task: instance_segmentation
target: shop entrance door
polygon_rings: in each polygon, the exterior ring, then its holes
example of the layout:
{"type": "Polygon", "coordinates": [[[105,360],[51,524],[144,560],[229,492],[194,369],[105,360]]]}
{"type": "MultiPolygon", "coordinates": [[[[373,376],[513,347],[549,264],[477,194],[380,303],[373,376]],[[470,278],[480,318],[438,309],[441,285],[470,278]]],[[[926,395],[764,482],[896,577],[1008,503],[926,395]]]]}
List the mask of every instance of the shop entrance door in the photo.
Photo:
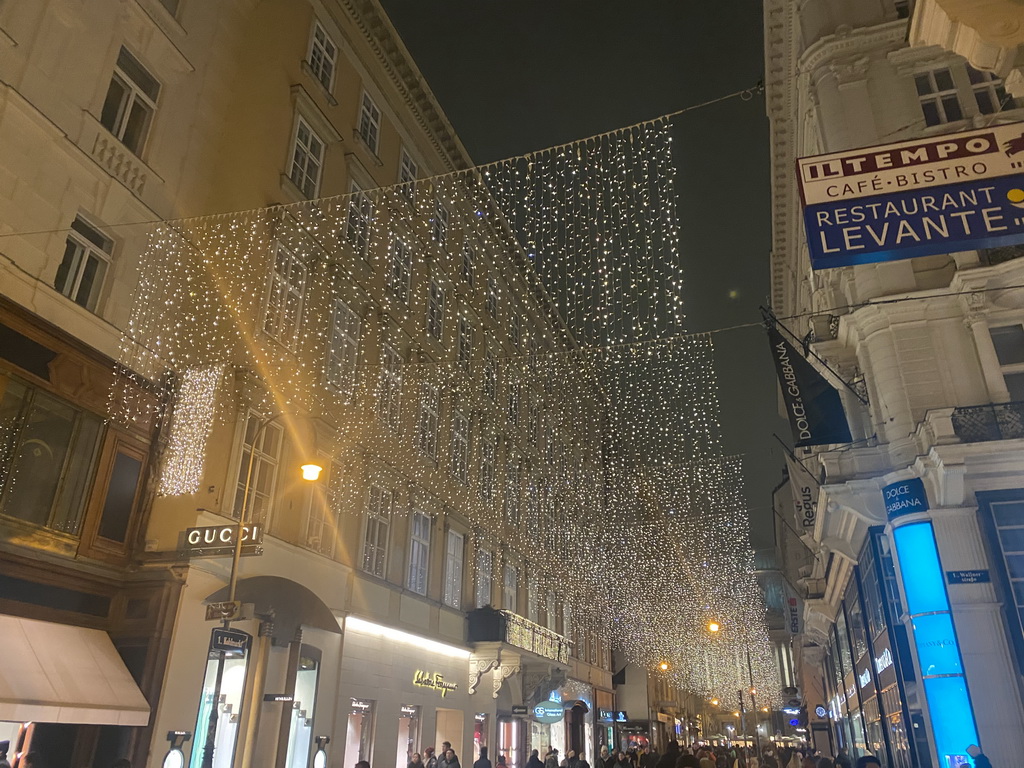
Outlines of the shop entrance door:
{"type": "Polygon", "coordinates": [[[568,731],[567,735],[568,747],[579,755],[585,755],[586,751],[585,746],[585,710],[583,706],[577,704],[569,711],[567,719],[568,723],[568,731]]]}

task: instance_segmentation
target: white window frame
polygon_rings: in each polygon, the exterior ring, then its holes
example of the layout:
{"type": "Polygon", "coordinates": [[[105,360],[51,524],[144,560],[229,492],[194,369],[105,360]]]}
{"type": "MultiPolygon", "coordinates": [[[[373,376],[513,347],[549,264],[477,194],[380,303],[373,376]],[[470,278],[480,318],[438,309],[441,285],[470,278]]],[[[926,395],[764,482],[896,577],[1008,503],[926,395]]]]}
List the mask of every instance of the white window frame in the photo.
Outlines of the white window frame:
{"type": "Polygon", "coordinates": [[[517,350],[521,348],[522,334],[522,320],[520,315],[514,312],[510,318],[509,335],[510,341],[513,347],[517,350]]]}
{"type": "Polygon", "coordinates": [[[914,77],[918,100],[921,106],[926,125],[930,126],[941,125],[960,121],[966,117],[954,75],[950,65],[934,69],[916,73],[914,77]],[[937,80],[937,74],[946,72],[952,82],[952,87],[940,90],[937,80]],[[925,108],[925,104],[934,105],[938,122],[929,122],[928,114],[925,108]],[[949,110],[953,99],[959,112],[959,116],[950,117],[949,110]],[[921,81],[926,81],[930,91],[921,93],[921,81]]]}
{"type": "Polygon", "coordinates": [[[395,492],[373,483],[369,489],[366,513],[366,522],[363,539],[362,570],[380,578],[386,578],[388,547],[395,492]]]}
{"type": "Polygon", "coordinates": [[[387,277],[387,285],[392,296],[401,303],[408,304],[411,287],[412,263],[410,247],[401,238],[395,238],[391,243],[389,257],[389,267],[387,277]]]}
{"type": "Polygon", "coordinates": [[[113,241],[96,228],[79,216],[73,221],[67,235],[64,254],[54,280],[54,288],[68,299],[90,311],[95,311],[98,305],[109,269],[113,248],[113,241]],[[88,292],[82,296],[83,278],[90,270],[90,265],[94,265],[93,276],[88,292]]]}
{"type": "Polygon", "coordinates": [[[360,257],[366,259],[369,252],[370,235],[373,216],[373,203],[368,194],[353,182],[350,186],[350,195],[347,213],[345,231],[346,239],[360,257]]]}
{"type": "Polygon", "coordinates": [[[527,619],[536,624],[540,624],[540,612],[539,585],[536,579],[529,578],[527,588],[527,619]]]}
{"type": "Polygon", "coordinates": [[[475,248],[467,244],[463,246],[462,252],[461,271],[461,276],[464,282],[471,288],[475,287],[476,273],[477,252],[475,248]]]}
{"type": "Polygon", "coordinates": [[[556,631],[556,616],[557,610],[555,592],[549,589],[546,594],[545,609],[545,626],[553,631],[556,631]]]}
{"type": "Polygon", "coordinates": [[[980,114],[995,114],[1007,109],[1016,109],[1016,100],[1006,92],[1003,80],[992,73],[984,70],[979,70],[967,64],[966,69],[975,103],[980,114]],[[985,99],[992,108],[987,110],[984,104],[985,99]],[[984,100],[980,97],[984,95],[984,100]]]}
{"type": "Polygon", "coordinates": [[[571,652],[575,653],[573,634],[572,617],[572,609],[570,603],[563,601],[562,612],[562,636],[566,638],[569,642],[571,647],[571,652]]]}
{"type": "Polygon", "coordinates": [[[456,353],[458,362],[464,370],[468,370],[471,362],[474,336],[473,325],[469,318],[461,317],[458,324],[457,347],[456,353]]]}
{"type": "Polygon", "coordinates": [[[351,403],[355,393],[359,343],[360,339],[361,321],[358,315],[341,299],[336,298],[333,303],[333,309],[325,378],[328,388],[342,395],[346,403],[351,403]]]}
{"type": "Polygon", "coordinates": [[[307,57],[307,63],[314,77],[330,95],[332,93],[337,66],[338,47],[319,20],[314,20],[307,57]]]}
{"type": "Polygon", "coordinates": [[[343,494],[344,475],[341,465],[336,462],[330,462],[326,482],[327,491],[323,494],[318,493],[315,487],[310,488],[311,497],[305,537],[306,548],[328,557],[333,557],[343,494]]]}
{"type": "Polygon", "coordinates": [[[1024,339],[1024,326],[1021,322],[1011,323],[1004,322],[997,325],[993,325],[988,328],[990,338],[993,345],[993,356],[999,368],[999,373],[1005,388],[1009,396],[1011,401],[1013,401],[1013,396],[1010,385],[1007,380],[1007,376],[1019,377],[1024,378],[1024,362],[1014,363],[1013,362],[1005,363],[999,360],[998,355],[994,332],[997,332],[1007,328],[1017,328],[1020,332],[1021,338],[1024,339]]]}
{"type": "Polygon", "coordinates": [[[499,302],[499,292],[497,279],[493,277],[487,277],[486,280],[487,289],[485,299],[485,310],[490,317],[495,320],[497,319],[499,302]]]}
{"type": "Polygon", "coordinates": [[[371,152],[376,156],[379,152],[382,112],[368,92],[364,89],[362,96],[357,133],[371,152]]]}
{"type": "Polygon", "coordinates": [[[436,278],[432,278],[429,284],[426,317],[426,334],[438,342],[443,344],[444,332],[444,318],[446,293],[444,288],[436,278]]]}
{"type": "Polygon", "coordinates": [[[161,85],[133,54],[121,46],[101,112],[101,123],[119,141],[135,155],[141,157],[154,120],[161,85]],[[126,140],[133,115],[144,114],[143,126],[140,130],[135,145],[126,140]],[[113,115],[106,115],[111,97],[111,89],[116,82],[123,91],[113,115]],[[141,74],[153,81],[149,85],[139,82],[127,71],[136,66],[141,74]]]}
{"type": "Polygon", "coordinates": [[[295,127],[293,133],[289,178],[298,190],[308,199],[313,199],[319,196],[326,146],[325,142],[302,115],[296,115],[295,127]],[[303,129],[309,134],[305,141],[302,136],[303,129]]]}
{"type": "Polygon", "coordinates": [[[402,192],[410,202],[414,202],[416,193],[416,182],[419,170],[416,162],[403,145],[401,152],[399,167],[398,179],[402,192]]]}
{"type": "Polygon", "coordinates": [[[480,447],[480,483],[479,492],[482,499],[489,501],[494,498],[494,490],[496,455],[495,440],[486,438],[479,439],[480,447]]]}
{"type": "Polygon", "coordinates": [[[521,521],[520,499],[521,487],[521,466],[517,458],[510,458],[506,470],[504,508],[507,523],[517,529],[521,521]]]}
{"type": "Polygon", "coordinates": [[[462,599],[462,583],[465,541],[465,535],[449,527],[446,537],[445,558],[445,574],[443,596],[443,604],[456,609],[461,609],[462,599]]]}
{"type": "Polygon", "coordinates": [[[378,383],[378,414],[384,424],[397,432],[400,425],[401,399],[403,380],[401,356],[393,346],[385,342],[382,346],[380,369],[380,375],[378,383]]]}
{"type": "Polygon", "coordinates": [[[462,486],[468,486],[469,482],[470,419],[469,415],[460,409],[454,409],[452,419],[452,442],[451,451],[453,476],[462,486]]]}
{"type": "Polygon", "coordinates": [[[502,609],[513,613],[517,613],[518,603],[518,570],[516,566],[505,562],[503,569],[502,594],[502,609]]]}
{"type": "Polygon", "coordinates": [[[431,220],[431,238],[443,249],[447,249],[448,234],[450,219],[448,208],[443,204],[439,198],[435,198],[434,203],[434,211],[431,220]]]}
{"type": "Polygon", "coordinates": [[[485,549],[479,549],[477,555],[477,573],[475,595],[475,607],[481,608],[492,604],[493,578],[493,554],[491,550],[485,549]]]}
{"type": "Polygon", "coordinates": [[[440,417],[440,389],[438,385],[424,380],[421,385],[420,411],[417,446],[422,454],[432,461],[436,461],[438,453],[438,433],[440,417]]]}
{"type": "Polygon", "coordinates": [[[250,524],[256,523],[265,526],[269,524],[276,492],[276,485],[284,438],[284,430],[279,423],[264,424],[265,420],[256,411],[249,411],[243,421],[240,439],[238,474],[231,516],[237,520],[245,503],[245,483],[249,472],[250,452],[253,456],[249,487],[249,499],[245,523],[250,524]],[[273,453],[266,450],[268,434],[274,436],[272,443],[277,448],[273,453]],[[268,487],[260,488],[262,479],[269,474],[268,487]],[[250,441],[250,431],[253,439],[258,435],[259,439],[255,447],[250,441]]]}
{"type": "Polygon", "coordinates": [[[263,330],[268,336],[283,344],[291,350],[294,346],[302,323],[307,281],[307,267],[300,257],[280,242],[274,241],[274,260],[269,279],[268,292],[262,324],[263,330]]]}
{"type": "Polygon", "coordinates": [[[430,515],[420,510],[414,510],[410,516],[410,533],[409,566],[407,581],[407,586],[410,591],[422,595],[426,595],[428,587],[432,519],[430,515]]]}

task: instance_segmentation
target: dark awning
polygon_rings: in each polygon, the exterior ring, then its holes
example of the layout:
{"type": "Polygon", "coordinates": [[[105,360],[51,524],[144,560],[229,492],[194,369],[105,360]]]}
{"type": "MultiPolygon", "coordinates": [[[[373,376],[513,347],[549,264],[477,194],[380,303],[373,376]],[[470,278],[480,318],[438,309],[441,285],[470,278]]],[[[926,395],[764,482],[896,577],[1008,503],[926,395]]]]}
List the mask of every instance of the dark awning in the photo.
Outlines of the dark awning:
{"type": "MultiPolygon", "coordinates": [[[[306,587],[291,580],[277,576],[263,575],[243,579],[238,582],[235,598],[243,603],[253,603],[256,616],[273,616],[274,631],[272,637],[276,644],[287,644],[294,638],[296,630],[302,626],[321,629],[340,634],[341,630],[337,618],[318,596],[306,587]]],[[[206,603],[227,601],[229,588],[223,587],[207,597],[206,603]]]]}

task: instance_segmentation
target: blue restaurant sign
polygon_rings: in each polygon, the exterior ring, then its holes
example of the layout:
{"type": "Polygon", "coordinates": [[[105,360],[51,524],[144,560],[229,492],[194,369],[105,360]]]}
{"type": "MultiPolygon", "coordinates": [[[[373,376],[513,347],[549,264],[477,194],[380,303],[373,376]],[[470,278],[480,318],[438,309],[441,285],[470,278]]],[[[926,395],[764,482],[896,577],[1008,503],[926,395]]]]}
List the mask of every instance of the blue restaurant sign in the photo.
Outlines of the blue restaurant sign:
{"type": "Polygon", "coordinates": [[[1013,123],[979,130],[800,159],[798,169],[806,232],[812,267],[818,269],[903,259],[920,256],[1024,243],[1024,123],[1013,123]]]}

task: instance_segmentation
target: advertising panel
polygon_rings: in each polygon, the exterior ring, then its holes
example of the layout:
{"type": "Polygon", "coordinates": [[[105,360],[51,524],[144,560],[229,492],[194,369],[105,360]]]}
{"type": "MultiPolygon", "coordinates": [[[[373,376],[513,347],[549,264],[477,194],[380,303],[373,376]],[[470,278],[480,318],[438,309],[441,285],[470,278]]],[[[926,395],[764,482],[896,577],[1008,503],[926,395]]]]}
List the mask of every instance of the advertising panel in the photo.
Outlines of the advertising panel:
{"type": "Polygon", "coordinates": [[[798,163],[798,177],[812,267],[819,269],[893,260],[1024,242],[1024,123],[1013,123],[984,129],[800,159],[798,163]]]}

